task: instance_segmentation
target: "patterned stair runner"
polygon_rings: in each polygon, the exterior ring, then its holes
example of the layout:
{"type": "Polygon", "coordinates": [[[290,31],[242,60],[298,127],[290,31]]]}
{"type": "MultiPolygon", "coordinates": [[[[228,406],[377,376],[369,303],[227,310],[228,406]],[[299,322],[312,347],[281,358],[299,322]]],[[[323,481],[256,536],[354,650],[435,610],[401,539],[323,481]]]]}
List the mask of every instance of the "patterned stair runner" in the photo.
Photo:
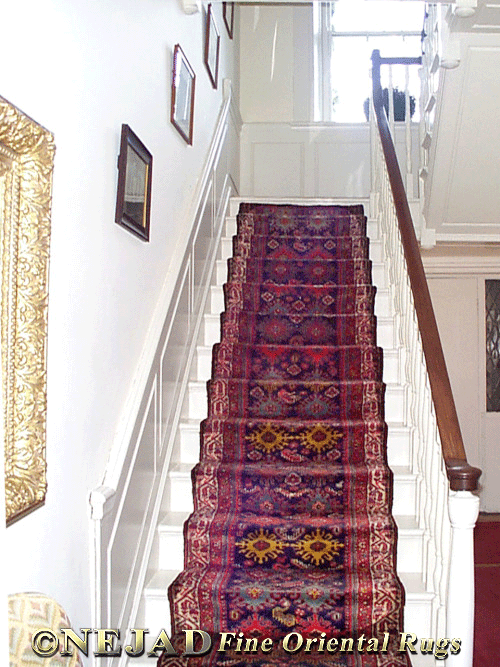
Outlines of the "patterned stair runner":
{"type": "MultiPolygon", "coordinates": [[[[187,629],[202,629],[218,637],[223,630],[246,637],[271,638],[276,649],[264,654],[210,651],[204,658],[183,658],[183,664],[204,665],[288,664],[345,665],[397,667],[410,665],[406,655],[398,651],[405,594],[395,572],[396,528],[391,514],[392,475],[387,465],[381,351],[376,345],[376,325],[366,225],[362,207],[316,206],[241,205],[225,291],[225,311],[221,317],[222,342],[214,347],[212,378],[208,384],[209,417],[202,423],[200,463],[193,469],[194,511],[185,526],[185,568],[169,589],[175,639],[187,629]],[[326,637],[375,638],[352,651],[302,651],[288,655],[279,644],[289,632],[318,640],[326,637]],[[388,650],[382,650],[384,638],[389,637],[388,650]]],[[[176,659],[162,656],[160,664],[169,664],[176,659]]]]}

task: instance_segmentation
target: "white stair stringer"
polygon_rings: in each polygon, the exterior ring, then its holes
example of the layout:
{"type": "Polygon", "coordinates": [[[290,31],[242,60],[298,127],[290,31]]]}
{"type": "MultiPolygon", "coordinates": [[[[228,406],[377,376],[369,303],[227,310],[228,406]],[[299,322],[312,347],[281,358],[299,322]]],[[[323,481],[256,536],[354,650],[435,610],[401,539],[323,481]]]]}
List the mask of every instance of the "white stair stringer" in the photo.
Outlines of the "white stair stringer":
{"type": "MultiPolygon", "coordinates": [[[[405,619],[404,630],[420,637],[431,637],[432,593],[427,591],[422,576],[424,543],[422,530],[416,521],[417,481],[411,470],[411,449],[412,433],[406,419],[407,409],[406,388],[401,381],[404,358],[397,341],[384,262],[384,254],[377,222],[369,219],[367,227],[370,244],[373,282],[377,289],[375,308],[377,319],[378,343],[384,351],[384,381],[386,385],[385,415],[388,426],[388,461],[394,476],[394,490],[393,511],[398,528],[397,569],[406,591],[405,619]]],[[[170,633],[170,613],[167,595],[168,587],[183,566],[183,523],[193,508],[191,470],[199,459],[200,443],[199,424],[207,415],[207,397],[206,382],[211,377],[212,346],[220,340],[220,314],[224,307],[223,286],[227,279],[227,260],[232,254],[232,237],[236,232],[236,215],[241,199],[232,199],[230,205],[230,215],[227,219],[214,272],[214,277],[198,345],[191,371],[187,412],[179,427],[179,460],[170,467],[166,491],[168,511],[163,516],[158,527],[159,570],[153,575],[145,589],[144,598],[144,627],[165,629],[170,633]]],[[[417,654],[411,658],[413,667],[428,667],[435,664],[434,657],[417,654]]],[[[361,203],[325,200],[287,200],[287,203],[310,204],[361,203]]],[[[280,200],[267,200],[277,204],[280,200]]]]}

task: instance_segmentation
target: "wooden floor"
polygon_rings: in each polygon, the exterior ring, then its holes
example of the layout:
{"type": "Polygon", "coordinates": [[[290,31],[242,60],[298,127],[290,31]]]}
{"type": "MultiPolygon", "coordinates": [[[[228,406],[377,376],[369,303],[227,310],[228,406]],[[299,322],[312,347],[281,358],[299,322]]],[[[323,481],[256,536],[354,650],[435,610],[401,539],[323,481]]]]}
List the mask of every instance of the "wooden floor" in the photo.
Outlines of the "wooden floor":
{"type": "Polygon", "coordinates": [[[500,656],[500,595],[500,514],[481,514],[475,529],[475,571],[476,583],[474,657],[473,667],[483,667],[498,664],[500,656]]]}

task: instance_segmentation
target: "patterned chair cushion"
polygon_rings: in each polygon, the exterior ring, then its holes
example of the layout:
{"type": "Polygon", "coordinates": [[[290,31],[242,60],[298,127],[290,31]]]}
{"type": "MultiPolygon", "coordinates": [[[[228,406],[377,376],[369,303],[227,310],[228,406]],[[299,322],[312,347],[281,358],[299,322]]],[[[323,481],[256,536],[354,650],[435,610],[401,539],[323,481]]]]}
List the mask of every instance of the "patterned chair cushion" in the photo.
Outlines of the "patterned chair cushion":
{"type": "Polygon", "coordinates": [[[9,650],[10,656],[9,667],[82,667],[81,654],[74,648],[72,656],[65,657],[60,655],[61,644],[58,651],[52,657],[41,657],[34,652],[31,645],[33,635],[41,629],[49,629],[61,638],[60,629],[72,627],[66,613],[58,603],[45,595],[38,593],[21,593],[8,596],[9,630],[9,650]]]}

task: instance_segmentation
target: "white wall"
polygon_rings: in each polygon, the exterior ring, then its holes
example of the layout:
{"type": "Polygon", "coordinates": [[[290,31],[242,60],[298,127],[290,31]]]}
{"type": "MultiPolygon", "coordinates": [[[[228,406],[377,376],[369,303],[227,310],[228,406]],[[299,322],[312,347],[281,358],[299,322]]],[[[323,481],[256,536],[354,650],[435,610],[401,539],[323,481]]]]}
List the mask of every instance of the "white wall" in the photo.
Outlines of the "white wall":
{"type": "MultiPolygon", "coordinates": [[[[47,459],[48,494],[45,506],[7,529],[6,566],[8,592],[41,591],[56,598],[67,611],[74,627],[90,627],[88,491],[101,483],[108,455],[139,360],[148,327],[170,266],[182,255],[189,231],[187,226],[190,203],[222,102],[221,87],[212,89],[203,61],[204,15],[185,16],[176,0],[98,0],[18,0],[2,6],[2,22],[0,94],[54,133],[57,148],[54,178],[49,309],[47,459]],[[142,242],[114,223],[118,150],[122,122],[130,125],[154,155],[150,243],[142,242]],[[197,75],[193,148],[187,146],[169,122],[171,55],[175,44],[180,43],[197,75]]],[[[223,25],[221,4],[213,5],[221,35],[221,77],[237,78],[233,43],[223,25]]]]}

